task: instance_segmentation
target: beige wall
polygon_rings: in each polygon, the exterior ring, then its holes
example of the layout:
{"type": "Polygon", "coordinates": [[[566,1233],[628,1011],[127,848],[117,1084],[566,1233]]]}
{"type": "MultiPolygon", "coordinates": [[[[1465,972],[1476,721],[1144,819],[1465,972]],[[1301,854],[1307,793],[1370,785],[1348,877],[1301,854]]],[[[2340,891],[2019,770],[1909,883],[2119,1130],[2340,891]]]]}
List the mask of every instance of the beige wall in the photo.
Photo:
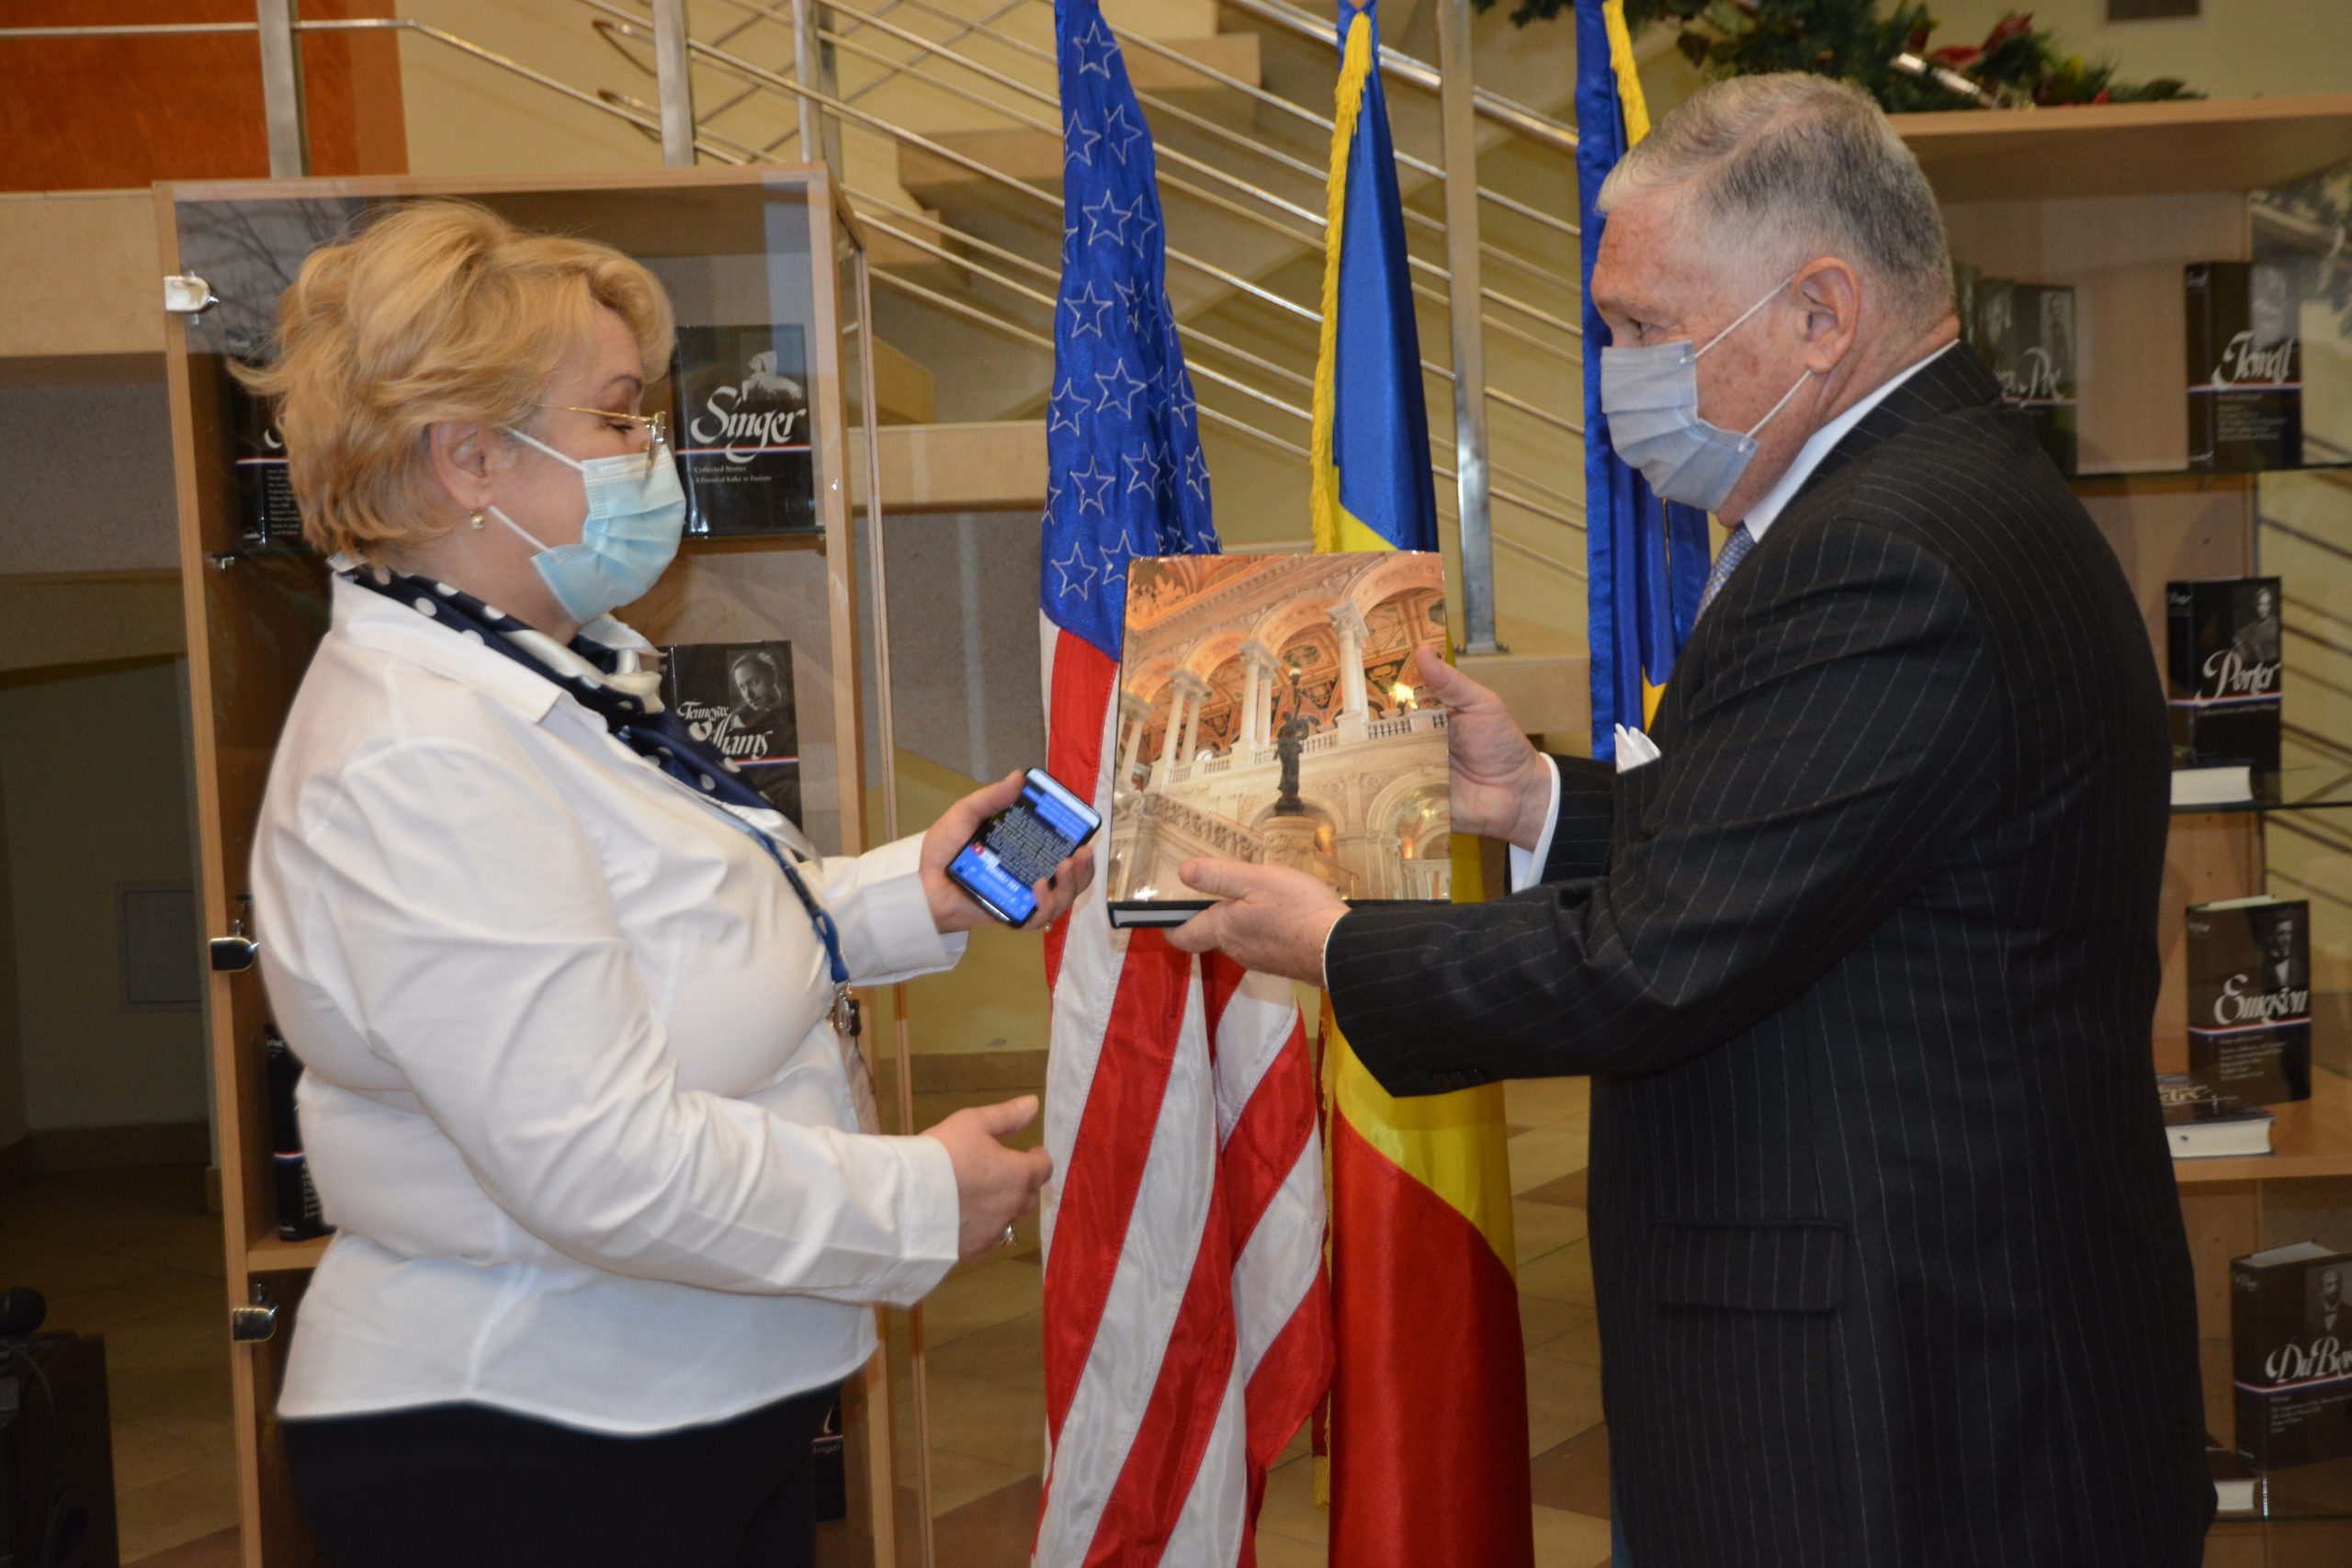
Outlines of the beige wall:
{"type": "Polygon", "coordinates": [[[2026,7],[2003,0],[1945,0],[1934,8],[1941,23],[1932,39],[1938,45],[1978,42],[2000,17],[2013,9],[2030,9],[2037,26],[2052,30],[2067,51],[2113,62],[2127,81],[2175,75],[2211,98],[2230,98],[2352,91],[2352,10],[2344,0],[2204,0],[2199,18],[2107,23],[2107,0],[2039,0],[2026,7]]]}
{"type": "MultiPolygon", "coordinates": [[[[404,34],[401,42],[401,88],[412,174],[522,174],[659,166],[661,148],[626,122],[426,38],[404,34]]],[[[568,85],[590,92],[605,85],[649,102],[655,96],[650,77],[641,77],[590,29],[591,12],[566,0],[401,0],[397,14],[444,30],[568,85]]]]}
{"type": "Polygon", "coordinates": [[[0,810],[6,810],[8,916],[17,993],[14,1011],[25,1121],[36,1130],[205,1121],[209,1112],[200,1013],[128,1012],[121,1008],[115,901],[118,884],[192,881],[182,705],[185,663],[169,660],[0,678],[0,810]]]}

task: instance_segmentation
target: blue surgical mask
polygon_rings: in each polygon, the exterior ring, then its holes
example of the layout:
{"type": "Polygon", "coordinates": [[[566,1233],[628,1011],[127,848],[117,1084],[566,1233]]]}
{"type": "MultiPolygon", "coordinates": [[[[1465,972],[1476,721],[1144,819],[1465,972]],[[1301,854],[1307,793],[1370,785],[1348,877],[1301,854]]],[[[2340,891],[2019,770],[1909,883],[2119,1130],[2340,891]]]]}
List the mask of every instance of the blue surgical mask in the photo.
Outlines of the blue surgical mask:
{"type": "Polygon", "coordinates": [[[1718,510],[1752,459],[1758,446],[1754,436],[1784,407],[1813,374],[1808,367],[1767,414],[1744,434],[1716,427],[1700,417],[1696,360],[1767,305],[1798,275],[1792,273],[1702,346],[1686,340],[1646,346],[1604,347],[1601,351],[1600,406],[1609,422],[1611,443],[1622,460],[1640,470],[1659,498],[1712,512],[1718,510]]]}
{"type": "Polygon", "coordinates": [[[532,564],[566,614],[583,625],[644,595],[676,557],[687,507],[673,456],[665,449],[580,461],[515,429],[508,434],[582,473],[588,504],[581,541],[549,547],[493,505],[486,510],[539,550],[532,564]]]}

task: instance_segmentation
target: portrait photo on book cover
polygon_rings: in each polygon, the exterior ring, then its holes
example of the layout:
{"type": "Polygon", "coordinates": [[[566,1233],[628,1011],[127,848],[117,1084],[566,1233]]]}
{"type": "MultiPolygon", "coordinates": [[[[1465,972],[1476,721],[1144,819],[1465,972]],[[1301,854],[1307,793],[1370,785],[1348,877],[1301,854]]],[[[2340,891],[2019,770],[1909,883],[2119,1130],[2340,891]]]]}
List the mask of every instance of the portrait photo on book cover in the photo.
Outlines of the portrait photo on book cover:
{"type": "Polygon", "coordinates": [[[1445,708],[1417,684],[1416,650],[1445,646],[1442,562],[1433,552],[1172,556],[1133,560],[1129,570],[1107,879],[1114,917],[1120,908],[1201,900],[1176,874],[1182,862],[1201,855],[1305,869],[1350,900],[1444,900],[1452,894],[1445,708]]]}
{"type": "Polygon", "coordinates": [[[2306,1334],[2315,1343],[2324,1338],[2335,1338],[2340,1347],[2352,1347],[2352,1301],[2346,1298],[2346,1284],[2352,1284],[2352,1265],[2331,1263],[2310,1269],[2306,1275],[2306,1334]]]}

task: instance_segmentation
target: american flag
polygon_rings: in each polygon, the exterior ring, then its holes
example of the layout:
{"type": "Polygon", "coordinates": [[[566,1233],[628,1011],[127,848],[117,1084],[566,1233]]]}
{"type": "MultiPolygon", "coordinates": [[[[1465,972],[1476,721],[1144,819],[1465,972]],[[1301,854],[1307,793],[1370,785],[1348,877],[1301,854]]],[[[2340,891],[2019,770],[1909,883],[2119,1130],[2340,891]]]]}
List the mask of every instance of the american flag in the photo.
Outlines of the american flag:
{"type": "MultiPolygon", "coordinates": [[[[1046,1135],[1057,1175],[1046,1192],[1045,1365],[1049,1457],[1034,1561],[1041,1568],[1251,1564],[1253,1527],[1268,1466],[1325,1393],[1331,1356],[1322,1173],[1313,1067],[1289,983],[1176,953],[1157,931],[1113,932],[1103,905],[1106,874],[1046,939],[1053,1019],[1046,1135]]],[[[1169,302],[1153,144],[1098,0],[1057,0],[1056,10],[1066,166],[1063,273],[1057,303],[1040,597],[1050,771],[1112,815],[1119,653],[1130,558],[1218,550],[1193,396],[1169,302]]]]}

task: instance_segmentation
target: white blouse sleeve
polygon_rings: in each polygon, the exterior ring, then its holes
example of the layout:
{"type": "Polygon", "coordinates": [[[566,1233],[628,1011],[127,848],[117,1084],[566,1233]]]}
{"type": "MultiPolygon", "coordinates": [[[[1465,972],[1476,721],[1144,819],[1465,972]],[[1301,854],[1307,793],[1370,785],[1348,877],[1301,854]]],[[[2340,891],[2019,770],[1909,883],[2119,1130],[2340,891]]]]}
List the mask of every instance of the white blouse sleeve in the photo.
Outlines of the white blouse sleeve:
{"type": "MultiPolygon", "coordinates": [[[[912,1303],[956,1261],[959,1201],[946,1149],[931,1138],[870,1136],[786,1122],[748,1102],[679,1088],[663,1031],[621,933],[608,879],[577,817],[530,772],[468,744],[413,739],[354,766],[304,841],[318,859],[317,936],[335,948],[368,1046],[399,1072],[493,1201],[522,1228],[574,1258],[610,1271],[739,1292],[813,1294],[850,1302],[912,1303]]],[[[893,876],[863,879],[851,900],[868,957],[905,956],[914,948],[899,931],[893,876]]]]}
{"type": "Polygon", "coordinates": [[[967,942],[967,933],[942,934],[936,931],[919,873],[920,834],[897,840],[859,856],[828,858],[819,863],[818,894],[837,922],[852,982],[861,986],[887,985],[952,966],[961,958],[967,942]]]}

